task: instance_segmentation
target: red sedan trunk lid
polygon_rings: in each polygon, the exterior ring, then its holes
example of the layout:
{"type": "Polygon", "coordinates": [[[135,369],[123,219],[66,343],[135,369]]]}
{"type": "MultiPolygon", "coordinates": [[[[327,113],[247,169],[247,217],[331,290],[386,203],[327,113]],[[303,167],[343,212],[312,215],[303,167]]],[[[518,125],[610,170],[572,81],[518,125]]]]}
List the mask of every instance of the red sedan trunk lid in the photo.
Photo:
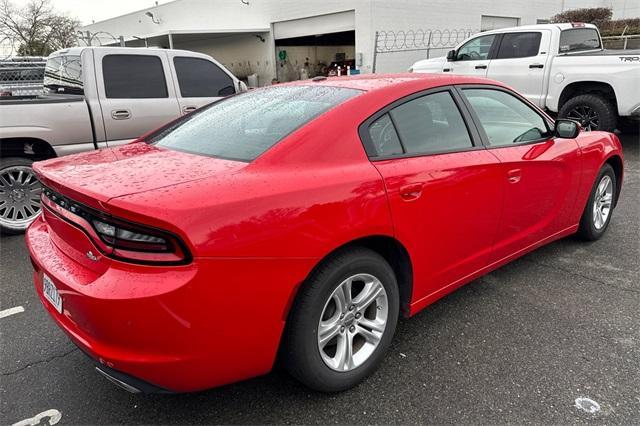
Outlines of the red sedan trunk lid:
{"type": "Polygon", "coordinates": [[[232,173],[245,167],[247,163],[213,158],[159,148],[143,142],[58,158],[36,163],[34,167],[44,185],[78,202],[107,211],[105,204],[113,198],[192,181],[216,175],[232,173]]]}

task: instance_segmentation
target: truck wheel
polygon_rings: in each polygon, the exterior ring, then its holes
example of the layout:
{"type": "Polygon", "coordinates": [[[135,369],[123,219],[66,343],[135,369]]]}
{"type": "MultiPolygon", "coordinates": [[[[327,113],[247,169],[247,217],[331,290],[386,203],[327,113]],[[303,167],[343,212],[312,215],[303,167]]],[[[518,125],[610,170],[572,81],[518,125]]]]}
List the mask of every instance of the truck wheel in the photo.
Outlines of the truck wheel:
{"type": "Polygon", "coordinates": [[[638,134],[640,131],[640,121],[627,118],[620,118],[618,125],[618,130],[625,134],[638,134]]]}
{"type": "Polygon", "coordinates": [[[608,99],[596,94],[587,94],[574,97],[570,99],[562,105],[558,114],[558,118],[565,118],[574,120],[580,123],[583,128],[587,131],[598,130],[613,132],[616,128],[617,122],[617,114],[615,106],[608,99]]]}
{"type": "Polygon", "coordinates": [[[300,289],[287,322],[282,355],[284,366],[292,375],[312,389],[324,392],[338,392],[355,386],[375,370],[382,360],[394,334],[399,314],[399,294],[394,272],[387,262],[377,253],[365,248],[356,247],[342,251],[318,267],[300,289]]]}
{"type": "Polygon", "coordinates": [[[40,212],[40,199],[41,185],[31,167],[33,161],[27,158],[9,157],[0,159],[0,232],[4,234],[15,234],[22,233],[40,212]]]}

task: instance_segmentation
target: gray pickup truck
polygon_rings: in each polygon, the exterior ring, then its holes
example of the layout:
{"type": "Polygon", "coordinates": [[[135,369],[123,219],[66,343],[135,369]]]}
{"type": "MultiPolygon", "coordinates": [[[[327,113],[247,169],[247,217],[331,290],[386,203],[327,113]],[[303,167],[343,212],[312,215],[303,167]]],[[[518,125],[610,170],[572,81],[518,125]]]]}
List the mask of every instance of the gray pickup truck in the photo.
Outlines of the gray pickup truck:
{"type": "Polygon", "coordinates": [[[34,161],[126,143],[147,132],[222,97],[246,90],[246,86],[229,72],[226,68],[209,56],[195,52],[176,50],[104,47],[76,47],[55,52],[47,59],[44,81],[44,94],[39,96],[1,98],[0,103],[0,231],[4,233],[23,232],[39,212],[40,186],[30,166],[34,161]]]}

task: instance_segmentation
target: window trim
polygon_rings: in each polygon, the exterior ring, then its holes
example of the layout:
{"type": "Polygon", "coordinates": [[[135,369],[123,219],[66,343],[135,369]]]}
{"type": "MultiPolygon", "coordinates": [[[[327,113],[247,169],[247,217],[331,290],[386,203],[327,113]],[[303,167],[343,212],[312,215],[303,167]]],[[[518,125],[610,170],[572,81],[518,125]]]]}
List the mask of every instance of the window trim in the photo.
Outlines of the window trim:
{"type": "Polygon", "coordinates": [[[238,93],[235,80],[233,76],[229,74],[229,72],[218,64],[206,58],[194,56],[175,55],[170,58],[171,60],[171,65],[175,73],[178,89],[179,97],[183,99],[203,98],[220,97],[227,97],[238,93]],[[228,77],[231,83],[230,85],[225,86],[221,89],[216,92],[219,93],[215,96],[184,96],[182,93],[182,88],[180,83],[180,79],[178,73],[178,69],[176,63],[176,59],[192,59],[204,61],[209,63],[219,69],[222,73],[228,77]],[[219,92],[223,89],[228,87],[232,87],[235,93],[228,95],[220,95],[219,92]]]}
{"type": "MultiPolygon", "coordinates": [[[[361,142],[370,161],[373,162],[397,159],[420,157],[473,151],[486,149],[483,143],[479,132],[469,113],[468,108],[463,102],[453,85],[446,85],[423,90],[406,96],[396,100],[386,105],[364,120],[358,127],[358,132],[361,142]],[[408,153],[379,156],[371,139],[369,132],[369,127],[377,120],[395,108],[403,104],[411,101],[415,99],[440,92],[448,92],[452,98],[459,111],[468,133],[472,146],[465,148],[456,148],[452,149],[435,151],[426,153],[408,153]]],[[[391,114],[389,114],[391,122],[404,150],[404,143],[402,142],[391,114]]]]}
{"type": "Polygon", "coordinates": [[[516,31],[504,33],[501,34],[500,40],[495,50],[495,55],[490,60],[511,60],[518,59],[531,58],[536,57],[540,55],[540,48],[542,44],[543,33],[542,31],[538,31],[532,30],[534,31],[516,31]],[[503,58],[499,57],[501,47],[505,36],[512,34],[535,34],[540,34],[540,38],[536,54],[535,55],[515,57],[503,58]]]}
{"type": "Polygon", "coordinates": [[[535,105],[523,96],[516,92],[501,86],[486,84],[461,84],[455,85],[455,89],[459,94],[475,124],[477,130],[480,135],[482,142],[486,149],[495,149],[515,147],[519,146],[536,144],[550,140],[555,138],[553,131],[555,124],[550,118],[535,105]],[[515,143],[508,145],[492,145],[477,114],[463,92],[464,89],[479,89],[500,91],[512,96],[520,100],[542,118],[547,128],[548,136],[543,137],[535,140],[515,143]]]}
{"type": "Polygon", "coordinates": [[[103,85],[105,99],[112,99],[116,100],[127,99],[127,100],[134,99],[171,99],[172,97],[169,91],[169,86],[167,80],[167,73],[163,62],[164,62],[162,57],[158,55],[148,54],[142,54],[134,53],[136,54],[118,53],[108,53],[100,58],[100,70],[102,77],[102,87],[103,85]],[[164,83],[165,96],[159,97],[112,97],[108,96],[107,81],[105,70],[105,59],[110,57],[145,57],[156,58],[160,65],[164,83]]]}

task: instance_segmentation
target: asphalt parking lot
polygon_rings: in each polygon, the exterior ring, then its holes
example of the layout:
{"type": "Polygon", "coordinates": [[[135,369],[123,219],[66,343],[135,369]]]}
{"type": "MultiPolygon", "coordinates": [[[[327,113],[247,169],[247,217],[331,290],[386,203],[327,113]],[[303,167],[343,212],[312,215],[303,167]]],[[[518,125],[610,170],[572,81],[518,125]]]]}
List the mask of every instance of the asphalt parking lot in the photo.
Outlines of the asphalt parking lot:
{"type": "Polygon", "coordinates": [[[262,377],[202,393],[178,395],[133,395],[114,386],[94,371],[91,363],[52,322],[36,297],[31,280],[31,267],[22,236],[0,238],[0,311],[23,306],[24,311],[0,318],[0,424],[12,424],[50,410],[40,421],[59,420],[59,424],[328,423],[582,423],[639,424],[640,414],[640,139],[623,136],[626,172],[622,196],[607,235],[595,244],[568,238],[542,248],[466,286],[410,319],[402,321],[383,367],[361,386],[340,394],[328,395],[311,392],[279,370],[262,377]],[[577,398],[588,398],[598,403],[600,409],[592,414],[575,406],[577,398]]]}

